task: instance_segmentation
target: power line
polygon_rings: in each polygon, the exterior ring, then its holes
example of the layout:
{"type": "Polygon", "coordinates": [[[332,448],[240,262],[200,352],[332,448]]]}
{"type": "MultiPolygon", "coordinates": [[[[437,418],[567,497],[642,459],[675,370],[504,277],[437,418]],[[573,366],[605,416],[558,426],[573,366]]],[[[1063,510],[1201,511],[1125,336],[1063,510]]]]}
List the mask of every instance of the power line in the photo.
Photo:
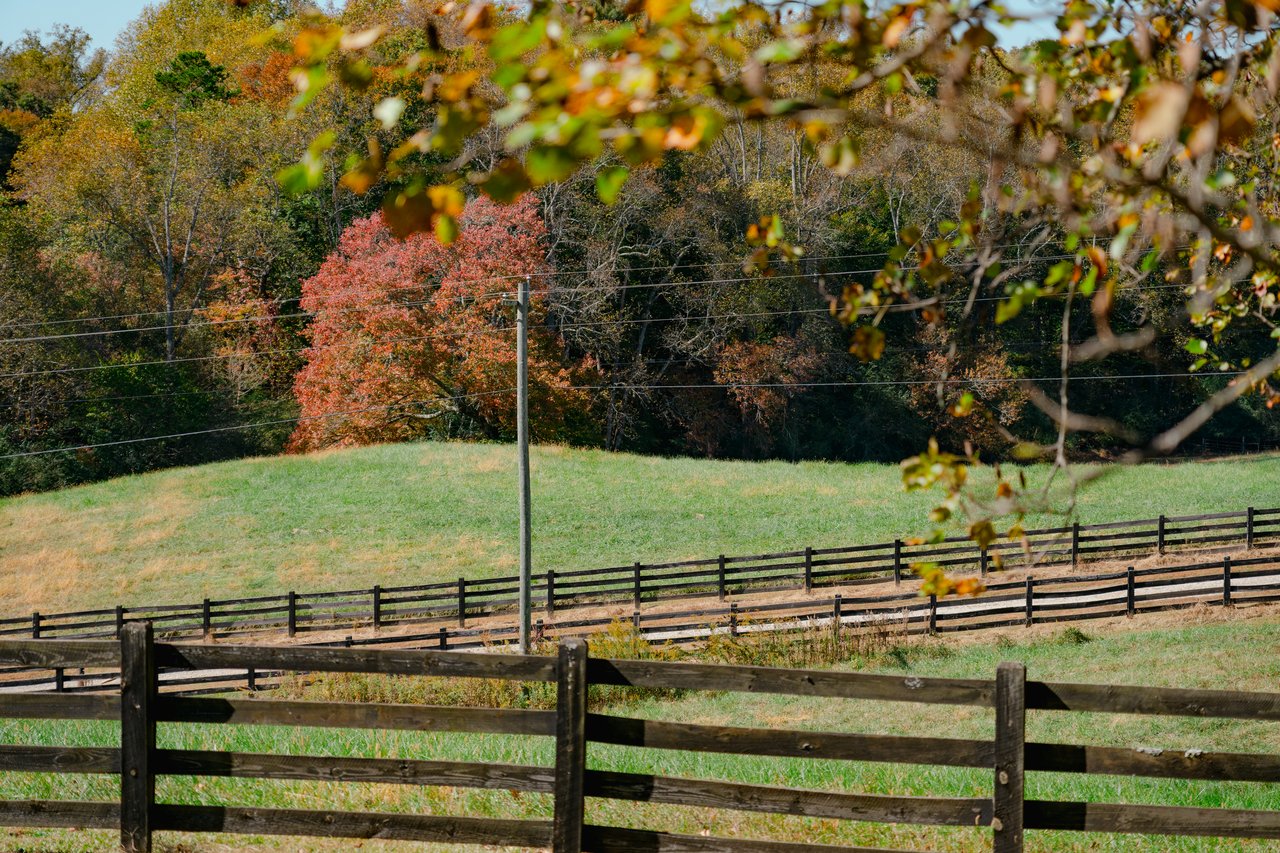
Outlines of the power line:
{"type": "MultiPolygon", "coordinates": [[[[705,383],[646,385],[629,383],[621,384],[564,386],[566,390],[600,391],[621,390],[725,390],[769,388],[829,388],[907,386],[946,384],[992,384],[1024,381],[1035,382],[1060,381],[1060,376],[1040,377],[974,378],[955,378],[928,380],[873,380],[785,383],[705,383]]],[[[235,425],[156,436],[152,436],[0,455],[0,461],[68,452],[75,452],[156,441],[162,441],[287,424],[329,419],[377,411],[387,411],[410,406],[445,401],[453,401],[514,393],[515,387],[427,400],[415,400],[311,416],[302,416],[248,424],[235,425]]],[[[1217,373],[1198,373],[1134,374],[1114,376],[1072,376],[1070,381],[1134,381],[1173,378],[1200,377],[1198,378],[1243,376],[1244,371],[1217,373]]]]}
{"type": "Polygon", "coordinates": [[[20,405],[27,404],[46,403],[52,406],[73,405],[95,403],[134,401],[138,400],[212,395],[214,391],[168,391],[147,394],[93,397],[53,400],[55,401],[23,400],[11,401],[7,403],[8,408],[14,408],[20,405]]]}
{"type": "MultiPolygon", "coordinates": [[[[313,312],[301,311],[288,314],[262,315],[214,320],[188,322],[180,325],[159,325],[0,339],[0,345],[29,343],[161,331],[173,328],[187,329],[299,318],[311,318],[352,313],[359,313],[387,309],[421,307],[429,304],[431,300],[415,300],[403,302],[391,302],[332,309],[323,309],[313,312]]],[[[705,280],[694,282],[665,282],[616,286],[610,290],[665,287],[692,284],[715,284],[754,281],[759,277],[747,277],[705,280]]],[[[477,300],[508,295],[511,291],[488,291],[465,298],[477,300]]],[[[531,293],[575,292],[587,292],[593,288],[577,287],[558,289],[545,289],[531,293]]],[[[780,279],[816,277],[824,273],[793,273],[774,277],[780,279]]],[[[840,275],[877,272],[877,269],[825,274],[840,275]]]]}
{"type": "MultiPolygon", "coordinates": [[[[701,383],[656,385],[627,383],[596,385],[582,385],[566,386],[574,390],[728,390],[763,388],[815,388],[909,386],[946,384],[992,384],[1026,382],[1061,382],[1061,376],[1040,377],[968,378],[955,378],[924,380],[869,380],[781,383],[701,383]]],[[[1216,377],[1229,377],[1242,375],[1244,371],[1214,373],[1194,372],[1154,374],[1134,374],[1110,376],[1069,376],[1070,382],[1089,381],[1127,381],[1195,377],[1203,378],[1216,377]]]]}
{"type": "Polygon", "coordinates": [[[429,334],[402,338],[379,340],[363,340],[289,348],[256,351],[251,353],[227,353],[218,355],[186,357],[167,360],[155,360],[147,362],[129,362],[49,369],[45,370],[0,374],[0,379],[8,379],[50,375],[62,375],[103,370],[173,365],[173,364],[215,361],[245,357],[287,354],[311,351],[359,347],[364,345],[373,346],[428,340],[429,334]]]}
{"type": "MultiPolygon", "coordinates": [[[[215,392],[208,390],[191,391],[171,391],[132,395],[105,396],[52,400],[16,400],[7,402],[5,407],[14,408],[23,404],[43,404],[52,406],[118,402],[198,396],[207,396],[215,392]]],[[[710,367],[711,363],[705,358],[694,356],[638,359],[630,361],[617,361],[598,365],[602,370],[615,371],[644,366],[677,366],[702,365],[710,367]]],[[[1060,345],[1062,341],[1056,339],[1047,341],[1020,341],[1000,343],[994,348],[999,351],[1034,351],[1040,349],[1048,350],[1060,345]]],[[[908,347],[894,346],[892,353],[942,353],[950,351],[948,346],[914,346],[908,347]]],[[[392,343],[418,340],[421,338],[408,338],[374,343],[392,343]]],[[[127,367],[131,365],[105,365],[105,367],[127,367]]],[[[1079,346],[1082,341],[1072,341],[1070,346],[1079,346]]],[[[325,348],[348,345],[340,344],[313,348],[325,348]]],[[[223,357],[234,357],[238,354],[231,354],[223,357]]]]}
{"type": "MultiPolygon", "coordinates": [[[[371,310],[379,306],[360,306],[346,309],[329,309],[316,312],[301,311],[287,314],[265,315],[139,327],[0,339],[0,344],[9,344],[158,331],[174,328],[192,328],[319,316],[329,313],[371,310]]],[[[602,288],[582,284],[562,288],[550,287],[530,291],[533,295],[582,293],[606,289],[610,291],[670,287],[691,284],[738,283],[772,278],[777,279],[870,274],[879,272],[883,267],[853,270],[814,271],[766,276],[761,275],[691,281],[669,281],[620,285],[602,288]]],[[[161,316],[167,316],[167,310],[127,314],[28,322],[8,324],[15,328],[161,316]]],[[[557,275],[588,274],[597,270],[579,269],[486,276],[471,281],[502,281],[520,279],[526,276],[543,278],[557,275]]],[[[740,261],[723,261],[695,264],[668,264],[649,267],[626,268],[626,273],[658,269],[689,269],[731,265],[740,261]]],[[[804,257],[800,261],[844,260],[888,256],[889,252],[867,253],[804,257]]],[[[1063,260],[1076,257],[1075,253],[1022,259],[1029,262],[1063,260]]],[[[471,298],[506,297],[515,294],[510,290],[482,292],[471,298]]],[[[189,314],[202,313],[213,310],[210,306],[186,309],[189,314]]],[[[428,303],[420,301],[394,304],[403,307],[417,307],[428,303]]],[[[989,247],[995,249],[1019,248],[1023,245],[1015,243],[989,247]]],[[[302,297],[292,297],[276,303],[281,305],[300,301],[302,297]]],[[[904,271],[915,271],[919,267],[904,267],[904,271]]]]}
{"type": "MultiPolygon", "coordinates": [[[[256,351],[248,354],[238,353],[189,357],[143,362],[67,367],[0,374],[0,379],[9,379],[39,376],[71,374],[118,368],[164,366],[176,364],[218,361],[244,357],[290,354],[326,349],[421,341],[430,336],[424,336],[378,341],[362,341],[256,351]]],[[[772,318],[790,316],[831,314],[833,310],[829,307],[701,315],[683,314],[670,317],[642,318],[622,318],[607,320],[576,322],[545,326],[552,331],[559,332],[591,328],[682,322],[702,322],[723,320],[772,318]]],[[[1119,288],[1124,291],[1182,288],[1186,285],[1153,285],[1119,288]]],[[[474,331],[487,334],[511,332],[511,327],[488,327],[474,331]]],[[[970,300],[957,298],[933,303],[941,305],[965,304],[970,300]]],[[[1007,297],[977,297],[974,302],[999,302],[1007,297]]],[[[397,305],[341,309],[347,311],[374,310],[397,305]]],[[[403,303],[411,306],[425,303],[403,303]]]]}
{"type": "Polygon", "coordinates": [[[69,452],[76,452],[156,441],[162,441],[287,424],[329,419],[379,411],[386,411],[411,406],[446,401],[454,401],[506,394],[514,392],[514,387],[498,390],[424,400],[415,400],[310,416],[302,416],[248,424],[233,425],[157,436],[151,436],[41,450],[12,453],[0,456],[0,461],[69,452]]]}
{"type": "MultiPolygon", "coordinates": [[[[170,313],[166,310],[87,317],[20,322],[7,324],[11,328],[26,328],[48,325],[55,325],[164,316],[170,313]]],[[[534,278],[542,278],[560,275],[588,275],[606,268],[598,267],[565,270],[561,269],[524,273],[516,273],[481,277],[478,281],[503,281],[520,279],[527,275],[534,278]]],[[[740,260],[710,262],[665,264],[642,267],[626,267],[619,270],[626,272],[640,272],[669,269],[694,269],[741,264],[740,260]]],[[[803,261],[843,260],[887,256],[887,251],[869,253],[847,254],[804,257],[803,261]]],[[[213,306],[197,306],[185,310],[190,313],[203,313],[213,310],[213,306]]],[[[278,301],[280,305],[301,301],[301,297],[291,297],[278,301]]],[[[514,291],[496,291],[485,295],[508,295],[514,291]]],[[[1012,248],[1022,244],[1010,244],[994,248],[1012,248]]],[[[160,326],[155,328],[163,329],[169,326],[160,326]]]]}

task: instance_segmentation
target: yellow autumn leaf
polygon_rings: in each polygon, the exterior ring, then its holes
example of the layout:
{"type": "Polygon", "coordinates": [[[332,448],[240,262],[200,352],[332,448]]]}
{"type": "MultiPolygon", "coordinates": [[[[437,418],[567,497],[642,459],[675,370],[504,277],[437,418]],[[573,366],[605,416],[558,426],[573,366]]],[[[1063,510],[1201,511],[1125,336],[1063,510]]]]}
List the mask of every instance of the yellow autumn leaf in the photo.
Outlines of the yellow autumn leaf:
{"type": "Polygon", "coordinates": [[[664,148],[678,150],[692,150],[701,142],[707,123],[698,116],[683,115],[675,118],[671,127],[667,130],[664,140],[664,148]]]}
{"type": "Polygon", "coordinates": [[[882,36],[882,42],[885,47],[892,49],[898,45],[910,26],[911,20],[911,14],[907,13],[896,16],[886,27],[882,36]]]}
{"type": "Polygon", "coordinates": [[[454,187],[446,185],[431,186],[426,192],[433,211],[438,214],[451,217],[457,217],[461,215],[465,206],[465,198],[461,191],[454,187]]]}
{"type": "Polygon", "coordinates": [[[436,98],[445,102],[456,102],[462,100],[479,79],[480,72],[476,69],[446,76],[435,89],[436,98]]]}
{"type": "Polygon", "coordinates": [[[1183,85],[1164,80],[1144,90],[1137,99],[1134,122],[1131,133],[1131,142],[1140,146],[1152,142],[1160,142],[1175,138],[1190,102],[1189,92],[1183,85]]]}

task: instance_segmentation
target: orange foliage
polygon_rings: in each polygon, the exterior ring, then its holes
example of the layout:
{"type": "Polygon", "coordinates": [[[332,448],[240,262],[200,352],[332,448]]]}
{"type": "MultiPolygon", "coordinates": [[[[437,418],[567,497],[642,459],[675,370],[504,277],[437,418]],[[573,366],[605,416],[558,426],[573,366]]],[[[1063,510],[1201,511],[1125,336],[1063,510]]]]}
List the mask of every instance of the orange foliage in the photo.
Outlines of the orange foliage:
{"type": "Polygon", "coordinates": [[[290,77],[294,62],[292,54],[275,50],[265,61],[255,61],[248,63],[237,71],[237,83],[242,97],[250,99],[280,104],[292,98],[297,93],[290,77]]]}
{"type": "MultiPolygon", "coordinates": [[[[307,360],[294,385],[303,416],[290,442],[293,450],[409,439],[425,435],[433,425],[451,422],[495,439],[515,432],[516,339],[512,298],[522,276],[544,271],[544,226],[532,200],[504,208],[482,199],[469,203],[460,219],[460,237],[447,247],[425,233],[396,241],[378,213],[348,226],[337,250],[303,286],[303,309],[316,313],[307,360]]],[[[559,339],[538,329],[543,297],[534,293],[530,342],[530,405],[534,438],[545,441],[571,440],[575,416],[590,404],[585,392],[572,389],[575,370],[558,361],[559,339]]]]}

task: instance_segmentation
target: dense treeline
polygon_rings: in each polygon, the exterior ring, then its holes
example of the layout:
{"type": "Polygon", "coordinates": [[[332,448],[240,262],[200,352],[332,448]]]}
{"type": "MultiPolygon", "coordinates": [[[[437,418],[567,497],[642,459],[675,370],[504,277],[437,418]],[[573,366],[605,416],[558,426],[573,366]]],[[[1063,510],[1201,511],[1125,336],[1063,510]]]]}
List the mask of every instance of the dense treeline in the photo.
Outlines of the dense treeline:
{"type": "MultiPolygon", "coordinates": [[[[306,110],[293,115],[295,37],[306,9],[288,0],[240,7],[222,0],[169,0],[144,11],[108,53],[90,53],[85,34],[67,27],[0,47],[0,407],[0,493],[42,489],[156,467],[300,448],[427,436],[502,439],[512,435],[513,332],[509,299],[521,276],[534,275],[534,437],[646,452],[756,458],[900,459],[932,436],[997,457],[1010,453],[1010,435],[1043,436],[1053,431],[1017,380],[1057,376],[1063,318],[1055,304],[1036,304],[1011,321],[996,324],[997,302],[979,305],[966,322],[929,328],[917,314],[890,315],[880,324],[891,344],[879,360],[860,359],[879,341],[856,341],[830,314],[828,297],[872,277],[909,223],[946,221],[989,193],[988,165],[972,151],[865,131],[857,164],[837,172],[823,166],[791,126],[739,120],[705,152],[670,152],[659,167],[634,170],[612,206],[599,202],[612,173],[608,154],[591,169],[568,173],[516,209],[458,198],[460,239],[446,249],[424,234],[397,243],[400,210],[384,211],[338,152],[386,148],[388,117],[374,112],[399,93],[406,111],[427,109],[414,93],[434,83],[432,68],[403,73],[403,59],[433,40],[462,38],[437,28],[421,5],[390,0],[350,0],[341,16],[348,29],[386,28],[371,61],[339,69],[360,87],[327,90],[306,110]],[[775,211],[807,256],[766,275],[744,271],[744,232],[775,211]],[[982,403],[983,417],[955,419],[953,391],[966,390],[982,403]],[[321,174],[320,188],[294,192],[299,168],[321,174]]],[[[1120,331],[1149,321],[1162,333],[1150,347],[1073,371],[1110,377],[1075,384],[1072,402],[1149,435],[1222,383],[1186,375],[1185,294],[1172,285],[1117,292],[1111,321],[1120,331]]],[[[1280,439],[1280,427],[1259,404],[1245,403],[1211,425],[1211,436],[1254,442],[1280,439]]],[[[468,141],[474,161],[502,158],[498,135],[481,130],[468,141]]],[[[927,102],[936,94],[927,78],[897,96],[927,102]]],[[[1079,453],[1107,453],[1105,440],[1080,438],[1079,453]]],[[[1051,240],[1033,248],[1047,269],[1056,261],[1051,240]]],[[[605,4],[601,27],[624,13],[605,4]]],[[[797,91],[824,83],[797,74],[797,91]]],[[[413,154],[428,173],[437,154],[413,154]]]]}

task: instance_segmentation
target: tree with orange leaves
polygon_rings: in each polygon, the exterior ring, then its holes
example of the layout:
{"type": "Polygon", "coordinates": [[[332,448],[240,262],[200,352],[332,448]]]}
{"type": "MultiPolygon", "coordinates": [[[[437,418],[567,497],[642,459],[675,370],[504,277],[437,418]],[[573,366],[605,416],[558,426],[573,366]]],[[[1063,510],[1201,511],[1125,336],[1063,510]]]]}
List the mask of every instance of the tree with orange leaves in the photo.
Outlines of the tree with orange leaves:
{"type": "MultiPolygon", "coordinates": [[[[294,385],[302,417],[290,443],[294,450],[401,440],[424,436],[478,435],[494,439],[514,433],[516,348],[511,299],[521,277],[546,272],[542,243],[546,230],[532,200],[506,207],[482,199],[469,203],[459,218],[459,238],[445,246],[430,234],[418,233],[402,241],[395,238],[380,213],[353,223],[344,233],[339,248],[303,286],[303,308],[315,314],[306,362],[294,385]]],[[[534,287],[529,364],[534,436],[540,441],[583,440],[576,432],[590,400],[585,392],[573,388],[575,374],[588,365],[565,366],[558,357],[559,339],[538,327],[543,300],[534,287]]]]}

